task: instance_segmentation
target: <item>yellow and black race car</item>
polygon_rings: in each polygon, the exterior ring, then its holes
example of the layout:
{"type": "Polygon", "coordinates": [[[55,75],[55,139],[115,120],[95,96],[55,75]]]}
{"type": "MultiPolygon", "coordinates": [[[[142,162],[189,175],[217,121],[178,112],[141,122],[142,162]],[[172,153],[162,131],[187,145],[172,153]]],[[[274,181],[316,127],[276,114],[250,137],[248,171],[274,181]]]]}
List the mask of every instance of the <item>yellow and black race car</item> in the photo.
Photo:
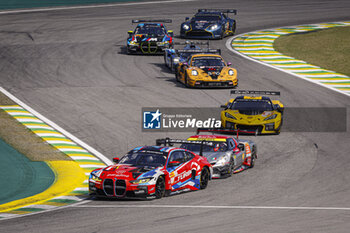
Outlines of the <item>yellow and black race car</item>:
{"type": "Polygon", "coordinates": [[[220,55],[216,54],[195,54],[187,58],[186,62],[180,62],[175,70],[175,74],[176,80],[184,84],[188,87],[215,88],[221,87],[228,88],[232,88],[238,86],[237,74],[237,70],[233,68],[229,67],[232,63],[226,63],[220,55]]]}
{"type": "Polygon", "coordinates": [[[254,131],[258,134],[279,134],[280,132],[283,121],[283,115],[284,105],[278,100],[272,100],[268,97],[264,96],[253,96],[256,95],[280,95],[280,92],[264,91],[256,91],[234,90],[230,94],[241,94],[243,95],[230,100],[224,105],[220,106],[224,108],[221,113],[221,121],[224,128],[246,131],[254,131]]]}

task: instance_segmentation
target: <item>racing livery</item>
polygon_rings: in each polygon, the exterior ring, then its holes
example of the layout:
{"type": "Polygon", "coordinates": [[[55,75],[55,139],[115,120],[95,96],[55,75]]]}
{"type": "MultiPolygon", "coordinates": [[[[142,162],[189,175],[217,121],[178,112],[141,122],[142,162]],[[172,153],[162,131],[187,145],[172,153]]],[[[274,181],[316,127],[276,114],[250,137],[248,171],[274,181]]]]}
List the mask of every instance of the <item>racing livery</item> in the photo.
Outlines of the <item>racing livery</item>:
{"type": "Polygon", "coordinates": [[[284,105],[278,100],[272,100],[268,97],[264,96],[253,96],[256,95],[280,95],[280,92],[266,91],[256,91],[234,90],[230,94],[242,94],[244,95],[229,100],[226,104],[221,106],[224,110],[221,111],[221,118],[222,126],[229,129],[252,130],[256,132],[256,134],[279,134],[283,123],[283,115],[284,105]]]}
{"type": "Polygon", "coordinates": [[[146,146],[133,149],[120,159],[116,158],[114,160],[117,164],[102,168],[97,169],[91,172],[89,180],[89,193],[93,195],[120,198],[161,198],[172,193],[183,191],[205,189],[207,186],[212,174],[212,167],[205,158],[183,148],[152,146],[146,146]]]}
{"type": "MultiPolygon", "coordinates": [[[[235,173],[254,167],[255,161],[257,157],[257,145],[253,141],[249,140],[236,139],[232,136],[220,135],[193,135],[186,140],[191,141],[202,141],[213,142],[212,146],[205,145],[201,152],[203,156],[207,158],[208,162],[212,163],[213,169],[213,178],[217,178],[228,177],[235,173]]],[[[181,147],[192,151],[196,153],[200,153],[200,146],[193,144],[183,144],[181,147]]],[[[219,132],[215,129],[198,129],[202,132],[219,132]]]]}
{"type": "Polygon", "coordinates": [[[229,67],[232,63],[226,63],[220,55],[216,54],[196,54],[189,56],[186,62],[179,62],[179,63],[175,71],[175,75],[176,81],[183,83],[186,87],[217,88],[221,87],[226,88],[232,88],[238,86],[237,74],[237,70],[233,68],[229,67]]]}
{"type": "Polygon", "coordinates": [[[188,57],[194,54],[205,53],[216,53],[221,54],[221,50],[219,49],[210,49],[209,46],[209,42],[200,42],[186,41],[185,43],[181,42],[175,42],[172,44],[177,45],[186,45],[181,49],[176,49],[172,48],[168,49],[165,49],[164,54],[164,58],[165,64],[171,71],[175,71],[178,64],[186,61],[188,57]],[[204,49],[203,49],[196,45],[207,45],[208,47],[204,49]]]}
{"type": "Polygon", "coordinates": [[[229,17],[228,13],[232,13],[236,15],[237,10],[231,9],[199,9],[197,13],[190,19],[186,16],[185,22],[181,24],[180,32],[180,36],[183,38],[211,39],[221,39],[226,36],[233,35],[236,29],[236,20],[229,17]]]}
{"type": "Polygon", "coordinates": [[[172,47],[173,41],[173,31],[168,31],[163,23],[169,23],[173,22],[169,19],[165,20],[132,20],[132,23],[138,23],[134,31],[128,31],[127,48],[127,53],[130,54],[139,52],[143,54],[148,54],[163,53],[164,49],[172,47]]]}

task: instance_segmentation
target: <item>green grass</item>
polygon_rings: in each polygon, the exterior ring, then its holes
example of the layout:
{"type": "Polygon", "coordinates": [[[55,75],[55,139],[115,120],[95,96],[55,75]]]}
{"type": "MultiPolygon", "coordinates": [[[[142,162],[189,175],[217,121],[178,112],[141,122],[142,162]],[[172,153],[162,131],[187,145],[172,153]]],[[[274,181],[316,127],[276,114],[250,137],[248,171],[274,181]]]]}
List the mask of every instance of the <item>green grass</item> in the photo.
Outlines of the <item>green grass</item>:
{"type": "Polygon", "coordinates": [[[303,33],[281,36],[274,43],[274,49],[284,54],[320,67],[350,76],[350,27],[338,27],[336,28],[315,31],[308,33],[303,33]]]}
{"type": "MultiPolygon", "coordinates": [[[[0,137],[9,145],[15,149],[19,152],[27,157],[32,161],[43,161],[66,160],[72,160],[64,154],[47,143],[19,122],[4,111],[0,108],[0,137]]],[[[11,100],[5,95],[0,91],[0,105],[16,105],[16,103],[11,100]]]]}

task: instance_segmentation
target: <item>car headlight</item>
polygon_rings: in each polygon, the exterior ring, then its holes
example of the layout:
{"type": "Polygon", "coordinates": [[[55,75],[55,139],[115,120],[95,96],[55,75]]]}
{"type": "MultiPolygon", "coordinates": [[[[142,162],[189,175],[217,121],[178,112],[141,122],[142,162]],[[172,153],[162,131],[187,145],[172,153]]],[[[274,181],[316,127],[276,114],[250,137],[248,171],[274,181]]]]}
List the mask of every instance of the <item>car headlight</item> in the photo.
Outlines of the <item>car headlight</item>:
{"type": "Polygon", "coordinates": [[[189,25],[185,24],[183,25],[183,29],[188,30],[190,28],[189,25]]]}
{"type": "Polygon", "coordinates": [[[228,72],[229,75],[232,76],[234,75],[234,71],[230,69],[228,72]]]}
{"type": "Polygon", "coordinates": [[[264,121],[271,120],[271,119],[275,119],[277,116],[277,114],[274,114],[264,119],[264,121]]]}
{"type": "Polygon", "coordinates": [[[103,180],[97,176],[96,175],[91,173],[89,179],[91,179],[91,180],[100,182],[103,180]]]}
{"type": "Polygon", "coordinates": [[[235,117],[229,113],[227,112],[226,111],[225,115],[228,119],[229,118],[236,120],[236,117],[235,117]]]}
{"type": "Polygon", "coordinates": [[[218,26],[216,23],[214,26],[213,24],[210,28],[210,30],[215,30],[219,27],[218,26]]]}
{"type": "Polygon", "coordinates": [[[141,179],[130,181],[130,183],[135,184],[139,184],[146,183],[152,180],[154,178],[144,178],[142,179],[141,179]]]}
{"type": "Polygon", "coordinates": [[[179,58],[174,58],[173,61],[175,63],[179,63],[179,58]]]}
{"type": "Polygon", "coordinates": [[[212,167],[223,166],[227,164],[229,164],[230,160],[230,156],[229,155],[225,155],[221,157],[217,160],[217,161],[215,165],[212,167]]]}
{"type": "Polygon", "coordinates": [[[193,76],[197,76],[198,74],[197,70],[192,70],[192,72],[191,72],[193,76]]]}

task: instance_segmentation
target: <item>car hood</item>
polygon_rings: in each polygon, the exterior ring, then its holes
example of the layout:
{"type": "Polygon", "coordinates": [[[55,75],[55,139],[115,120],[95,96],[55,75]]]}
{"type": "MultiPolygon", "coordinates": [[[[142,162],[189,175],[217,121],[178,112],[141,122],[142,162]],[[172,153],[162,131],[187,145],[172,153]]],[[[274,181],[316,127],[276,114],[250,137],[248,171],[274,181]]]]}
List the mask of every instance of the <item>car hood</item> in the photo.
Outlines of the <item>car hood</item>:
{"type": "Polygon", "coordinates": [[[136,34],[134,35],[135,37],[137,42],[148,42],[146,41],[153,42],[162,42],[164,38],[164,35],[158,35],[142,34],[136,34]]]}
{"type": "Polygon", "coordinates": [[[228,112],[233,116],[236,117],[237,120],[258,121],[262,121],[268,117],[274,114],[274,111],[262,111],[250,110],[242,111],[236,110],[232,110],[228,112]]]}
{"type": "Polygon", "coordinates": [[[213,21],[199,20],[193,20],[190,23],[193,31],[194,30],[198,30],[202,29],[203,30],[207,28],[207,27],[211,25],[219,23],[217,21],[213,21]]]}
{"type": "MultiPolygon", "coordinates": [[[[226,154],[228,152],[203,152],[202,156],[206,158],[208,159],[206,160],[210,163],[213,163],[217,161],[220,157],[226,154]]],[[[194,152],[197,153],[199,154],[199,152],[194,152]]]]}
{"type": "Polygon", "coordinates": [[[216,66],[218,67],[205,67],[200,69],[202,70],[206,73],[213,79],[218,79],[218,77],[221,73],[221,72],[224,67],[216,66]]]}
{"type": "Polygon", "coordinates": [[[114,179],[112,178],[122,179],[126,179],[133,180],[145,173],[152,171],[156,169],[156,167],[144,166],[135,166],[126,164],[122,164],[118,165],[119,164],[115,165],[112,165],[105,168],[101,171],[100,178],[107,179],[107,178],[114,179]]]}

